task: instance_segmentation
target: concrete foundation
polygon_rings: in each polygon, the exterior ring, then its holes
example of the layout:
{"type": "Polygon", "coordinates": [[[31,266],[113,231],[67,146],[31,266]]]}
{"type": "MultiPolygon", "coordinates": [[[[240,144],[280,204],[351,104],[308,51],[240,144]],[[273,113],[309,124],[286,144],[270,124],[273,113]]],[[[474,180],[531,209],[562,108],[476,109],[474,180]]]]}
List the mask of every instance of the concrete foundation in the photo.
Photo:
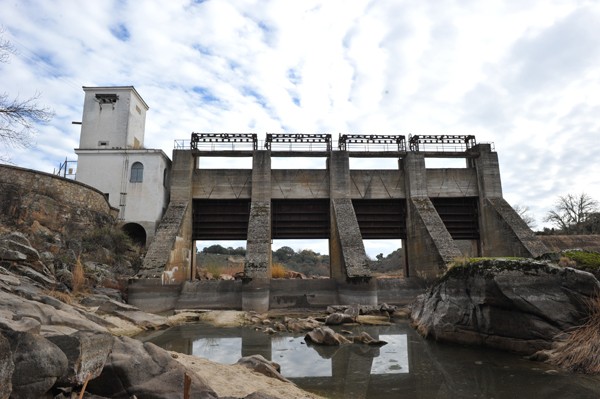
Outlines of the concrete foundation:
{"type": "Polygon", "coordinates": [[[224,309],[265,308],[268,302],[268,309],[324,309],[330,305],[353,304],[375,305],[379,303],[386,303],[392,305],[405,305],[411,303],[419,295],[425,292],[427,286],[423,280],[414,278],[391,278],[387,279],[373,279],[366,283],[355,285],[348,283],[340,284],[332,279],[274,279],[262,283],[268,285],[245,287],[241,280],[227,281],[196,281],[166,286],[162,286],[159,279],[136,279],[129,282],[129,303],[143,310],[156,313],[166,312],[178,309],[224,309]],[[265,292],[269,293],[268,301],[265,301],[265,292]],[[378,293],[376,298],[372,293],[378,293]]]}

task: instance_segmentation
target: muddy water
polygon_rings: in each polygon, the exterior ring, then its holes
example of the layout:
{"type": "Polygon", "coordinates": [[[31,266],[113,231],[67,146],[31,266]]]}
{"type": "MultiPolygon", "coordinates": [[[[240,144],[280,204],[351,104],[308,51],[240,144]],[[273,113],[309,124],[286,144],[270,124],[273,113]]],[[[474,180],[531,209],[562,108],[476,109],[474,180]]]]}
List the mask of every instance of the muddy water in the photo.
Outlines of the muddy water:
{"type": "Polygon", "coordinates": [[[387,327],[362,327],[344,328],[355,332],[366,331],[373,336],[388,342],[385,346],[374,348],[361,345],[348,345],[337,348],[308,346],[303,339],[303,335],[281,335],[271,336],[246,328],[216,328],[200,324],[180,326],[142,338],[166,349],[207,358],[220,363],[234,363],[242,356],[260,354],[280,364],[282,374],[304,389],[329,398],[487,398],[527,398],[571,398],[575,399],[600,398],[600,378],[560,372],[544,364],[525,360],[519,356],[497,351],[451,345],[444,345],[424,340],[405,323],[387,327]]]}

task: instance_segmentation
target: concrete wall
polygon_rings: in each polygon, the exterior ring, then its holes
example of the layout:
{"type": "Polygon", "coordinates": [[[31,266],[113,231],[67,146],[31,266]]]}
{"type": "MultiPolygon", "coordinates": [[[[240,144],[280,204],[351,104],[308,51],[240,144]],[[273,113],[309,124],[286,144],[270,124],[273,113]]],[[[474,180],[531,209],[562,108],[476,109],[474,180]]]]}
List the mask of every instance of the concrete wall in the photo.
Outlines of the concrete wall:
{"type": "Polygon", "coordinates": [[[475,197],[478,195],[477,174],[475,168],[449,168],[447,169],[427,169],[426,177],[427,181],[427,193],[430,198],[441,197],[475,197]]]}
{"type": "Polygon", "coordinates": [[[509,204],[503,199],[499,165],[497,153],[492,152],[490,144],[479,144],[473,150],[478,152],[479,156],[471,160],[477,172],[477,176],[480,210],[479,223],[480,227],[481,255],[490,257],[503,256],[536,257],[545,253],[547,249],[540,239],[536,236],[509,204]]]}
{"type": "Polygon", "coordinates": [[[192,255],[195,251],[192,244],[192,205],[191,184],[194,168],[194,160],[190,151],[174,151],[170,182],[171,200],[168,208],[158,227],[154,240],[150,244],[139,275],[145,277],[165,277],[164,272],[169,272],[173,274],[168,276],[168,283],[178,283],[193,277],[194,273],[192,269],[192,255]]]}
{"type": "MultiPolygon", "coordinates": [[[[243,284],[241,280],[229,281],[212,281],[200,280],[165,286],[161,285],[159,279],[139,279],[130,281],[129,290],[129,302],[134,305],[144,310],[157,313],[178,309],[242,309],[243,284]]],[[[271,279],[270,283],[269,298],[270,309],[323,309],[330,305],[342,304],[337,293],[338,285],[334,279],[271,279]]],[[[386,303],[392,305],[405,305],[411,303],[419,295],[425,292],[427,287],[423,280],[411,278],[405,279],[392,278],[386,279],[374,280],[379,298],[379,303],[386,303]]]]}
{"type": "Polygon", "coordinates": [[[79,149],[136,149],[143,148],[146,113],[148,106],[131,85],[122,87],[83,87],[85,93],[79,149]],[[96,94],[115,94],[119,96],[115,104],[100,104],[96,98],[96,94]],[[107,142],[108,144],[104,146],[99,142],[107,142]]]}

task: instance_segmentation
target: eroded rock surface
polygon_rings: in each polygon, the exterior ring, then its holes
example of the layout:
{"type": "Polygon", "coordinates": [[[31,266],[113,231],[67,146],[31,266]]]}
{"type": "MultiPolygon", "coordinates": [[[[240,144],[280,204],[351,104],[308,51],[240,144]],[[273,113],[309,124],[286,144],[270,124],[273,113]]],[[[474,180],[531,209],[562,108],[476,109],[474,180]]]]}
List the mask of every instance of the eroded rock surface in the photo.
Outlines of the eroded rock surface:
{"type": "Polygon", "coordinates": [[[485,260],[464,266],[456,266],[425,294],[418,298],[412,309],[411,322],[423,336],[442,341],[482,345],[527,354],[549,348],[557,335],[566,330],[581,324],[588,313],[588,303],[595,293],[600,292],[600,283],[592,274],[569,268],[564,268],[532,260],[485,260]]]}

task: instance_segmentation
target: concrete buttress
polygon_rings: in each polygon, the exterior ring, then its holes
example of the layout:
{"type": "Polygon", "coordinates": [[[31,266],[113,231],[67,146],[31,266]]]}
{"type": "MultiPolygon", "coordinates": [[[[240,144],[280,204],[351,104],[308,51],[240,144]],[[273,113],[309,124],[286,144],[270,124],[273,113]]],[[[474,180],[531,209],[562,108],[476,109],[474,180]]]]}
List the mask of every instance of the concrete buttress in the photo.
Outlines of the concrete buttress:
{"type": "Polygon", "coordinates": [[[349,157],[347,152],[331,152],[328,161],[330,184],[330,241],[329,239],[331,277],[337,281],[339,300],[341,304],[364,304],[377,305],[377,285],[368,266],[368,261],[358,223],[350,195],[349,157]]]}
{"type": "Polygon", "coordinates": [[[440,217],[428,196],[425,160],[423,154],[409,153],[401,162],[406,177],[405,181],[407,197],[407,231],[406,248],[409,276],[431,279],[440,275],[446,270],[447,264],[462,255],[440,217]]]}
{"type": "Polygon", "coordinates": [[[242,301],[242,309],[263,312],[269,310],[269,293],[272,255],[271,248],[271,162],[270,151],[254,151],[253,159],[251,205],[248,228],[246,257],[244,269],[245,278],[243,286],[242,301]]]}

